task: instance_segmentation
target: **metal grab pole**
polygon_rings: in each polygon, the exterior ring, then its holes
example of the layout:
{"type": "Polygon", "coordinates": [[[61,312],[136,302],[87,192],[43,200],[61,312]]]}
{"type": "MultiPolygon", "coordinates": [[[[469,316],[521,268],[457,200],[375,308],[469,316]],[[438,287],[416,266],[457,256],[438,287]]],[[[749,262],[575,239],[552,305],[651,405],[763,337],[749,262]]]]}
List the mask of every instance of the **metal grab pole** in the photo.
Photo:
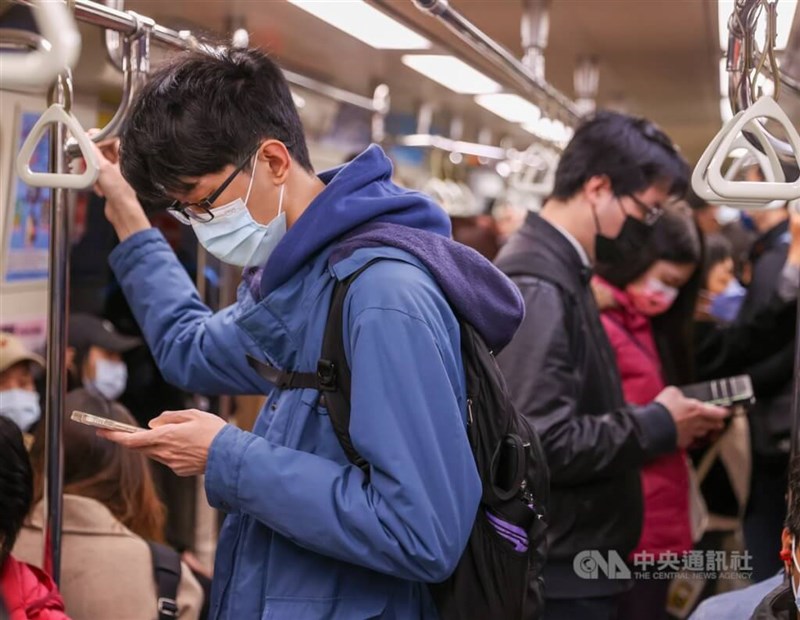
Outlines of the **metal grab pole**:
{"type": "MultiPolygon", "coordinates": [[[[570,124],[576,124],[581,120],[582,114],[573,101],[543,79],[505,48],[490,37],[464,16],[449,5],[449,0],[413,0],[414,4],[422,11],[434,16],[475,51],[494,64],[524,89],[542,100],[552,103],[560,109],[570,124]]],[[[370,0],[388,12],[396,14],[388,0],[370,0]]]]}
{"type": "MultiPolygon", "coordinates": [[[[62,432],[63,410],[66,388],[66,358],[67,332],[69,255],[67,190],[51,188],[50,217],[48,316],[45,438],[45,473],[44,512],[45,530],[44,565],[58,585],[60,577],[63,493],[63,449],[62,432]]],[[[49,157],[49,172],[54,173],[67,173],[65,153],[66,129],[62,124],[54,124],[50,134],[49,157]]],[[[72,92],[71,76],[67,72],[57,80],[50,93],[50,103],[57,102],[63,104],[68,111],[71,106],[72,92]]]]}

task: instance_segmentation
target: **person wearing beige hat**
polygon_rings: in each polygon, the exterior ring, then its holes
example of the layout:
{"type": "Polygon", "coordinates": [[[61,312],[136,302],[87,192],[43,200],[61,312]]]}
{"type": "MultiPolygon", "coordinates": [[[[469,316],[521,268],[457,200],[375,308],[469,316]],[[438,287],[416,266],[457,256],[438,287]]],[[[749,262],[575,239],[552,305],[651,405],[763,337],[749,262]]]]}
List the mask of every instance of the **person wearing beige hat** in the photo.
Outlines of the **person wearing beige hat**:
{"type": "Polygon", "coordinates": [[[27,432],[41,417],[40,397],[35,388],[33,371],[35,367],[44,368],[44,359],[29,350],[18,338],[6,333],[0,333],[0,415],[10,419],[17,424],[23,432],[27,432]]]}

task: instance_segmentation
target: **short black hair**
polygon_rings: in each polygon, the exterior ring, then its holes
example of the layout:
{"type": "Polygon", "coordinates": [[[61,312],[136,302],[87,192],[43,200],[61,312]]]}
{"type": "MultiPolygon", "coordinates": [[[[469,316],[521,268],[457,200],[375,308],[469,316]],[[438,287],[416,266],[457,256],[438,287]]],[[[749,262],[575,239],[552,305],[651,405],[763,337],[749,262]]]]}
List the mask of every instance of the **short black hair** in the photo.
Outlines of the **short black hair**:
{"type": "Polygon", "coordinates": [[[788,509],[785,524],[785,526],[795,537],[800,538],[800,455],[794,457],[790,464],[788,475],[788,492],[787,503],[788,509]]]}
{"type": "Polygon", "coordinates": [[[684,198],[692,210],[699,211],[714,206],[698,195],[690,185],[687,190],[684,198]]]}
{"type": "Polygon", "coordinates": [[[0,416],[0,496],[4,508],[0,512],[0,534],[3,538],[0,550],[0,566],[1,568],[13,547],[24,521],[30,510],[33,496],[33,474],[30,460],[24,445],[22,433],[18,426],[10,419],[0,416]]]}
{"type": "Polygon", "coordinates": [[[733,259],[733,247],[730,241],[724,236],[720,234],[713,234],[705,236],[705,248],[703,266],[703,286],[707,286],[708,282],[708,275],[715,266],[729,259],[733,259]]]}
{"type": "Polygon", "coordinates": [[[218,172],[228,165],[238,165],[265,139],[276,139],[285,143],[293,159],[306,170],[313,171],[302,125],[287,82],[279,66],[260,50],[222,47],[213,52],[190,51],[181,54],[153,75],[134,101],[121,133],[120,163],[123,175],[144,202],[167,207],[169,193],[190,191],[193,186],[185,181],[185,177],[196,177],[218,172]]]}
{"type": "Polygon", "coordinates": [[[667,181],[670,185],[669,194],[681,198],[688,188],[690,171],[688,164],[667,135],[653,123],[645,119],[608,111],[601,111],[579,126],[563,153],[556,171],[553,198],[567,200],[579,192],[586,181],[595,176],[608,176],[615,196],[629,195],[644,190],[659,181],[667,181]]]}

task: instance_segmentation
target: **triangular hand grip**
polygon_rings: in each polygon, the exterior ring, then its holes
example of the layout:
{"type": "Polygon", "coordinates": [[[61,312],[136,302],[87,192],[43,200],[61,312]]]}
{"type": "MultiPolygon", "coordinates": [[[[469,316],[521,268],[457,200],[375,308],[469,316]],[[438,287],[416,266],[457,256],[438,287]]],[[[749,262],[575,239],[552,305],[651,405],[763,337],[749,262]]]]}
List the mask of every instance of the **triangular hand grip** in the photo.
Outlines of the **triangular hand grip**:
{"type": "MultiPolygon", "coordinates": [[[[732,144],[732,150],[743,149],[746,153],[732,162],[725,173],[725,180],[735,180],[744,166],[758,165],[764,177],[765,181],[781,183],[785,182],[785,175],[778,156],[774,148],[758,125],[751,125],[755,136],[759,141],[764,150],[763,153],[746,139],[743,135],[737,137],[732,144]]],[[[726,200],[725,204],[733,205],[742,209],[770,209],[784,206],[785,200],[776,200],[768,202],[748,200],[726,200]]]]}
{"type": "Polygon", "coordinates": [[[81,37],[71,12],[66,3],[57,1],[34,2],[32,13],[46,45],[40,45],[38,49],[32,52],[15,54],[2,53],[2,69],[3,89],[44,91],[65,69],[73,68],[78,59],[81,47],[81,37]]]}
{"type": "Polygon", "coordinates": [[[37,121],[27,137],[21,148],[16,161],[16,168],[18,176],[27,184],[34,187],[43,187],[73,189],[85,189],[96,182],[99,171],[99,162],[89,138],[74,115],[65,111],[62,105],[54,104],[49,107],[37,121]],[[82,156],[86,164],[86,169],[82,174],[33,172],[30,168],[30,159],[37,145],[50,124],[60,123],[65,125],[80,146],[82,156]]]}
{"type": "MultiPolygon", "coordinates": [[[[720,144],[727,133],[738,119],[742,116],[744,112],[740,112],[724,125],[705,150],[694,169],[691,180],[693,189],[698,196],[711,203],[735,204],[740,203],[750,205],[754,204],[752,200],[726,198],[714,191],[709,184],[708,179],[709,166],[713,157],[720,149],[720,144]]],[[[731,150],[741,146],[760,156],[759,160],[766,179],[772,181],[776,180],[776,167],[778,178],[782,183],[785,179],[779,160],[774,148],[764,134],[760,125],[752,124],[748,128],[759,141],[767,155],[762,154],[742,136],[737,137],[737,141],[731,145],[731,150]]],[[[757,204],[763,207],[765,201],[761,201],[757,204]]],[[[726,158],[731,151],[725,153],[726,158]]]]}
{"type": "Polygon", "coordinates": [[[754,146],[742,135],[736,137],[731,146],[732,151],[744,149],[747,153],[740,157],[729,166],[724,175],[725,180],[735,180],[742,167],[746,164],[750,165],[754,163],[759,166],[766,181],[784,183],[786,178],[777,153],[758,125],[750,125],[750,130],[764,149],[764,153],[754,146]]]}
{"type": "Polygon", "coordinates": [[[797,164],[800,169],[800,136],[786,114],[772,97],[762,97],[736,117],[730,128],[724,128],[724,133],[708,166],[708,183],[713,191],[723,197],[748,200],[752,199],[764,201],[781,200],[792,200],[800,197],[800,177],[792,182],[751,182],[733,181],[725,179],[721,172],[724,161],[739,133],[750,123],[761,117],[769,118],[779,123],[785,130],[797,164]]]}
{"type": "Polygon", "coordinates": [[[720,130],[714,137],[706,148],[695,166],[691,179],[692,188],[697,195],[708,202],[717,202],[721,198],[710,186],[708,182],[708,169],[711,161],[728,129],[732,126],[734,122],[739,119],[744,112],[740,112],[722,126],[720,130]]]}
{"type": "Polygon", "coordinates": [[[529,165],[519,177],[512,180],[511,184],[515,190],[542,198],[548,197],[552,193],[555,181],[555,173],[558,163],[558,158],[554,152],[537,144],[535,144],[528,148],[525,154],[530,154],[540,158],[544,161],[545,169],[543,175],[540,168],[529,165]]]}

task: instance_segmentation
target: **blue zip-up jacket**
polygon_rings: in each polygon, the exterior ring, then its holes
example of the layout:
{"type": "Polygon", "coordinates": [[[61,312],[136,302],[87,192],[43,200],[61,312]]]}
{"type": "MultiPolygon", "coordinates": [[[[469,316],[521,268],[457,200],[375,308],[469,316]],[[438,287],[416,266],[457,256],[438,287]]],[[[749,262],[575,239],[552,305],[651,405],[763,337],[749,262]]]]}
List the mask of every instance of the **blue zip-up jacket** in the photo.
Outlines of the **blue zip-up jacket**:
{"type": "Polygon", "coordinates": [[[319,176],[327,186],[286,234],[256,281],[240,285],[237,303],[214,314],[202,303],[191,281],[158,230],[141,231],[117,246],[110,262],[166,380],[187,390],[203,393],[270,395],[251,433],[227,425],[210,446],[206,472],[206,490],[210,504],[228,513],[219,539],[212,592],[212,618],[248,619],[300,619],[436,618],[425,582],[443,581],[455,568],[471,531],[482,489],[465,431],[466,399],[458,321],[450,305],[494,334],[501,323],[499,347],[511,337],[521,319],[521,303],[515,291],[511,305],[493,301],[492,291],[509,301],[509,282],[487,262],[437,251],[435,270],[427,269],[423,246],[418,253],[371,243],[351,251],[335,263],[329,260],[337,239],[369,222],[417,228],[430,245],[450,244],[447,215],[427,198],[391,184],[391,164],[379,148],[373,146],[348,165],[319,176]],[[371,266],[351,287],[345,306],[344,343],[352,371],[351,437],[355,447],[371,465],[370,479],[346,460],[316,390],[277,390],[260,378],[246,363],[246,352],[282,368],[307,372],[316,369],[333,284],[376,257],[387,258],[371,266]],[[464,278],[464,286],[486,293],[481,304],[450,304],[432,274],[464,278]],[[471,261],[463,275],[458,262],[471,261]]]}

